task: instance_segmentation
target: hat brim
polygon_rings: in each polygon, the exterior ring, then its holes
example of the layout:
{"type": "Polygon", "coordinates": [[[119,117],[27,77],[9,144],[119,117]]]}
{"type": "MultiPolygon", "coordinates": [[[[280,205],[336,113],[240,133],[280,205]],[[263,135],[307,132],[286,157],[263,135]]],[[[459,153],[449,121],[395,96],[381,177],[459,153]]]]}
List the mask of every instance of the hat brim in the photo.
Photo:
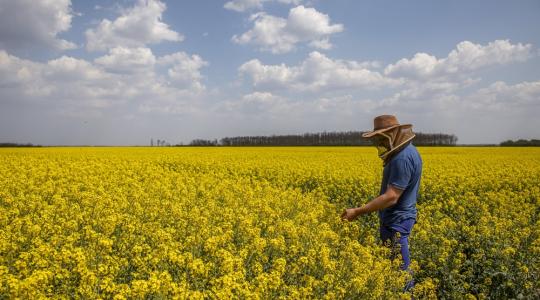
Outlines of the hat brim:
{"type": "Polygon", "coordinates": [[[377,134],[399,127],[412,126],[412,124],[398,124],[400,125],[395,125],[385,128],[373,131],[363,133],[362,136],[364,138],[369,138],[374,136],[377,134]]]}

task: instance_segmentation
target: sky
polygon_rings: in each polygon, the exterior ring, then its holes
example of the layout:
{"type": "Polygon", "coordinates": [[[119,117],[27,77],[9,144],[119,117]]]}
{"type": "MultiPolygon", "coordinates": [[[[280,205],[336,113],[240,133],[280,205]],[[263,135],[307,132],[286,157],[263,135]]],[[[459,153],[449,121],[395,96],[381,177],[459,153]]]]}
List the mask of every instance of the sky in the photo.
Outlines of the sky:
{"type": "Polygon", "coordinates": [[[373,117],[393,113],[402,124],[411,123],[416,132],[456,134],[459,144],[496,143],[510,139],[540,139],[540,1],[415,1],[303,0],[214,0],[180,1],[148,0],[95,1],[65,0],[0,0],[0,141],[46,145],[149,145],[152,139],[185,144],[196,138],[217,139],[228,136],[287,134],[330,131],[365,131],[373,129],[373,117]]]}

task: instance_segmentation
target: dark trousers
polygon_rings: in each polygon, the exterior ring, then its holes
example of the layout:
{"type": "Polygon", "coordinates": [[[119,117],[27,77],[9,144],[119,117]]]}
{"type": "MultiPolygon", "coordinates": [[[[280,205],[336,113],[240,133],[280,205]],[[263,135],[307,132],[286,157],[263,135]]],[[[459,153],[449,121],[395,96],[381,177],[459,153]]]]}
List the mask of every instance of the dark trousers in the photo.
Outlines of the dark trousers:
{"type": "MultiPolygon", "coordinates": [[[[401,270],[405,270],[410,272],[412,274],[409,269],[410,262],[409,243],[409,236],[415,223],[415,219],[407,219],[395,224],[387,225],[380,224],[380,236],[383,244],[391,248],[391,259],[394,260],[397,256],[398,253],[401,253],[402,259],[401,270]]],[[[405,290],[411,289],[414,285],[414,280],[412,280],[406,284],[405,290]]]]}

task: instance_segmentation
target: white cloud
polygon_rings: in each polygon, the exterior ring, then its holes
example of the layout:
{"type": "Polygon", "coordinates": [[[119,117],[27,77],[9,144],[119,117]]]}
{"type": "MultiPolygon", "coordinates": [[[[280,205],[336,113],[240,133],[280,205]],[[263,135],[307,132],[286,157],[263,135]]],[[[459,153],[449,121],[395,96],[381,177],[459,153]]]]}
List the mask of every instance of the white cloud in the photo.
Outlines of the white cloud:
{"type": "Polygon", "coordinates": [[[162,83],[179,90],[188,90],[195,93],[203,91],[206,88],[202,82],[203,78],[201,71],[202,68],[208,66],[208,62],[204,61],[199,55],[190,55],[184,52],[178,52],[160,57],[156,58],[149,48],[140,47],[136,48],[117,47],[110,50],[108,54],[94,60],[95,64],[105,68],[108,72],[126,75],[133,75],[139,77],[143,81],[145,77],[151,79],[157,76],[162,76],[162,83]],[[163,67],[165,72],[161,72],[163,67]]]}
{"type": "Polygon", "coordinates": [[[91,51],[100,51],[121,46],[126,47],[141,47],[149,44],[158,43],[164,41],[174,41],[178,42],[184,39],[182,35],[170,29],[169,26],[161,21],[163,12],[166,10],[166,5],[158,0],[139,0],[135,6],[123,12],[118,18],[113,21],[105,19],[94,29],[88,29],[85,34],[87,41],[87,49],[91,51]]]}
{"type": "Polygon", "coordinates": [[[188,109],[190,102],[200,96],[205,88],[201,81],[200,69],[207,63],[196,55],[190,56],[184,53],[177,53],[156,59],[149,48],[113,48],[109,54],[96,59],[94,63],[81,59],[65,56],[42,63],[21,59],[0,49],[0,89],[3,94],[15,95],[14,100],[32,103],[48,103],[51,108],[74,115],[87,109],[100,109],[125,105],[132,110],[138,107],[141,112],[166,109],[173,114],[188,109]],[[157,68],[164,66],[170,69],[167,76],[158,75],[157,68]]]}
{"type": "Polygon", "coordinates": [[[274,95],[269,92],[256,92],[242,96],[241,100],[231,101],[225,101],[222,103],[218,103],[216,110],[217,110],[221,113],[224,112],[239,115],[259,116],[263,115],[267,117],[274,117],[281,114],[287,114],[295,105],[294,103],[280,96],[274,95]]]}
{"type": "MultiPolygon", "coordinates": [[[[305,126],[309,124],[317,126],[323,126],[323,130],[327,130],[332,127],[324,128],[324,124],[338,124],[342,121],[353,123],[371,113],[381,105],[373,100],[346,94],[336,96],[299,98],[295,96],[282,96],[267,92],[254,92],[245,95],[238,99],[221,102],[212,107],[213,114],[222,118],[226,118],[233,123],[250,122],[252,128],[259,126],[271,126],[267,130],[275,130],[269,134],[276,134],[275,128],[284,127],[285,132],[290,131],[299,133],[299,128],[286,126],[294,123],[298,126],[305,126]]],[[[312,128],[305,131],[314,131],[312,128]]]]}
{"type": "Polygon", "coordinates": [[[343,24],[331,24],[328,15],[319,12],[313,8],[306,8],[302,5],[291,9],[287,19],[269,15],[263,12],[255,14],[250,17],[250,21],[254,22],[253,28],[239,36],[234,35],[232,39],[235,43],[242,44],[252,44],[259,47],[264,51],[269,51],[273,53],[284,53],[292,51],[298,43],[307,42],[309,46],[321,49],[328,49],[332,47],[329,41],[329,36],[344,30],[343,24]]]}
{"type": "Polygon", "coordinates": [[[239,67],[239,72],[249,76],[256,88],[269,90],[276,89],[287,89],[299,91],[325,91],[352,88],[358,88],[371,89],[386,86],[394,87],[400,84],[400,80],[390,79],[385,77],[378,72],[369,70],[364,63],[359,63],[355,61],[333,60],[318,52],[314,51],[299,65],[290,67],[283,64],[279,65],[265,65],[256,59],[248,61],[239,67]]]}
{"type": "Polygon", "coordinates": [[[304,1],[302,0],[277,0],[277,2],[285,4],[292,4],[297,5],[304,1]]]}
{"type": "Polygon", "coordinates": [[[475,71],[492,66],[524,61],[532,57],[532,46],[528,44],[512,44],[507,40],[496,40],[485,45],[476,44],[466,41],[460,43],[444,58],[439,59],[432,55],[424,53],[418,53],[411,59],[404,58],[393,64],[388,65],[384,70],[384,74],[390,77],[404,79],[404,88],[396,91],[392,96],[383,98],[381,104],[387,106],[408,105],[416,109],[453,110],[454,106],[468,104],[469,107],[482,107],[490,96],[485,94],[472,98],[464,96],[469,99],[465,104],[461,102],[466,89],[481,83],[482,79],[471,77],[475,75],[475,71]]]}
{"type": "MultiPolygon", "coordinates": [[[[15,97],[20,101],[29,101],[33,103],[44,103],[48,102],[52,105],[69,102],[78,106],[93,105],[99,101],[103,107],[104,99],[97,99],[112,94],[118,95],[119,90],[115,89],[121,82],[114,76],[105,72],[87,61],[66,56],[51,60],[45,63],[40,63],[18,58],[8,54],[4,51],[0,51],[0,78],[11,78],[9,82],[1,84],[2,92],[9,91],[19,96],[15,97]],[[19,74],[15,78],[7,74],[19,74]]],[[[113,97],[109,100],[121,99],[113,97]]]]}
{"type": "Polygon", "coordinates": [[[22,0],[13,1],[3,0],[0,3],[0,48],[7,49],[14,51],[27,47],[46,47],[58,50],[64,50],[76,48],[75,44],[66,40],[59,38],[58,35],[71,29],[71,22],[73,15],[70,0],[56,0],[44,1],[22,0]]]}
{"type": "Polygon", "coordinates": [[[204,61],[199,55],[191,55],[191,56],[184,52],[179,52],[161,57],[158,61],[159,64],[164,65],[168,65],[169,67],[167,74],[169,78],[176,87],[187,88],[197,91],[201,91],[205,88],[201,81],[203,77],[200,72],[201,67],[208,66],[208,62],[204,61]]]}
{"type": "Polygon", "coordinates": [[[224,8],[235,11],[240,12],[257,9],[263,9],[263,2],[269,2],[274,1],[285,4],[292,4],[297,5],[303,1],[301,0],[249,0],[234,0],[225,3],[224,8]]]}
{"type": "Polygon", "coordinates": [[[512,85],[508,85],[506,82],[498,81],[485,88],[480,89],[468,96],[464,98],[465,105],[473,108],[487,110],[498,110],[502,111],[510,109],[512,107],[523,107],[534,108],[540,110],[540,81],[527,82],[527,81],[512,85]]]}
{"type": "Polygon", "coordinates": [[[224,8],[236,11],[241,12],[252,9],[261,9],[263,0],[233,0],[235,1],[230,1],[226,3],[225,2],[224,8]]]}
{"type": "Polygon", "coordinates": [[[419,79],[432,78],[467,72],[494,65],[500,65],[515,62],[524,61],[531,57],[531,50],[532,46],[529,44],[512,44],[507,40],[497,40],[486,45],[475,44],[468,41],[464,41],[458,44],[455,49],[450,52],[446,58],[437,59],[436,57],[425,53],[418,53],[411,59],[404,58],[393,64],[388,65],[385,69],[385,74],[389,76],[400,77],[407,77],[413,79],[419,79]]]}
{"type": "Polygon", "coordinates": [[[153,68],[156,61],[155,57],[150,49],[141,47],[135,48],[116,47],[109,50],[109,54],[98,58],[93,61],[99,65],[103,66],[108,70],[112,72],[118,72],[123,73],[147,71],[153,68]]]}
{"type": "Polygon", "coordinates": [[[54,80],[58,80],[77,81],[75,80],[90,81],[105,79],[109,76],[104,71],[93,65],[88,61],[67,56],[62,56],[62,57],[48,61],[46,65],[43,65],[43,75],[47,78],[54,80]]]}
{"type": "Polygon", "coordinates": [[[15,56],[9,54],[4,50],[0,50],[0,87],[2,90],[9,89],[13,89],[22,90],[21,86],[26,86],[29,88],[23,92],[30,93],[36,90],[34,87],[40,77],[35,74],[41,71],[41,65],[28,60],[21,59],[15,56]]]}
{"type": "Polygon", "coordinates": [[[400,60],[395,64],[391,64],[385,68],[385,75],[404,77],[426,77],[434,73],[434,71],[440,63],[438,59],[434,56],[424,53],[417,53],[411,60],[404,58],[400,60]]]}
{"type": "Polygon", "coordinates": [[[447,109],[454,105],[458,104],[454,93],[466,86],[463,82],[430,81],[420,82],[412,81],[414,82],[409,82],[400,89],[399,89],[392,95],[388,97],[383,97],[379,102],[380,107],[384,107],[388,108],[395,107],[407,107],[420,113],[435,109],[436,110],[447,109]]]}
{"type": "Polygon", "coordinates": [[[316,48],[324,50],[328,50],[332,48],[332,45],[327,38],[324,39],[311,41],[308,45],[314,48],[316,48]]]}

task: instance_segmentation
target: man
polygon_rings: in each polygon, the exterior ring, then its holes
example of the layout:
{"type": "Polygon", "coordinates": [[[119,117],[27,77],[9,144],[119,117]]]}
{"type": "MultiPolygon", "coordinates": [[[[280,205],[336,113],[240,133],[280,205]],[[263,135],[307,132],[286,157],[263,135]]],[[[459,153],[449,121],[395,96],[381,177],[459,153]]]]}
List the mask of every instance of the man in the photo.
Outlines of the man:
{"type": "MultiPolygon", "coordinates": [[[[350,221],[354,220],[359,216],[372,212],[378,211],[380,223],[380,237],[384,244],[392,247],[392,260],[397,253],[397,248],[400,247],[403,261],[400,269],[409,271],[410,260],[408,242],[409,236],[413,226],[416,222],[416,204],[422,169],[422,161],[418,152],[411,142],[414,137],[411,124],[399,124],[395,116],[389,115],[382,115],[374,118],[374,130],[363,134],[363,138],[369,138],[377,148],[379,157],[383,160],[384,167],[380,195],[360,207],[345,209],[341,215],[342,219],[350,221]]],[[[408,290],[414,285],[414,281],[411,280],[404,289],[408,290]]]]}

